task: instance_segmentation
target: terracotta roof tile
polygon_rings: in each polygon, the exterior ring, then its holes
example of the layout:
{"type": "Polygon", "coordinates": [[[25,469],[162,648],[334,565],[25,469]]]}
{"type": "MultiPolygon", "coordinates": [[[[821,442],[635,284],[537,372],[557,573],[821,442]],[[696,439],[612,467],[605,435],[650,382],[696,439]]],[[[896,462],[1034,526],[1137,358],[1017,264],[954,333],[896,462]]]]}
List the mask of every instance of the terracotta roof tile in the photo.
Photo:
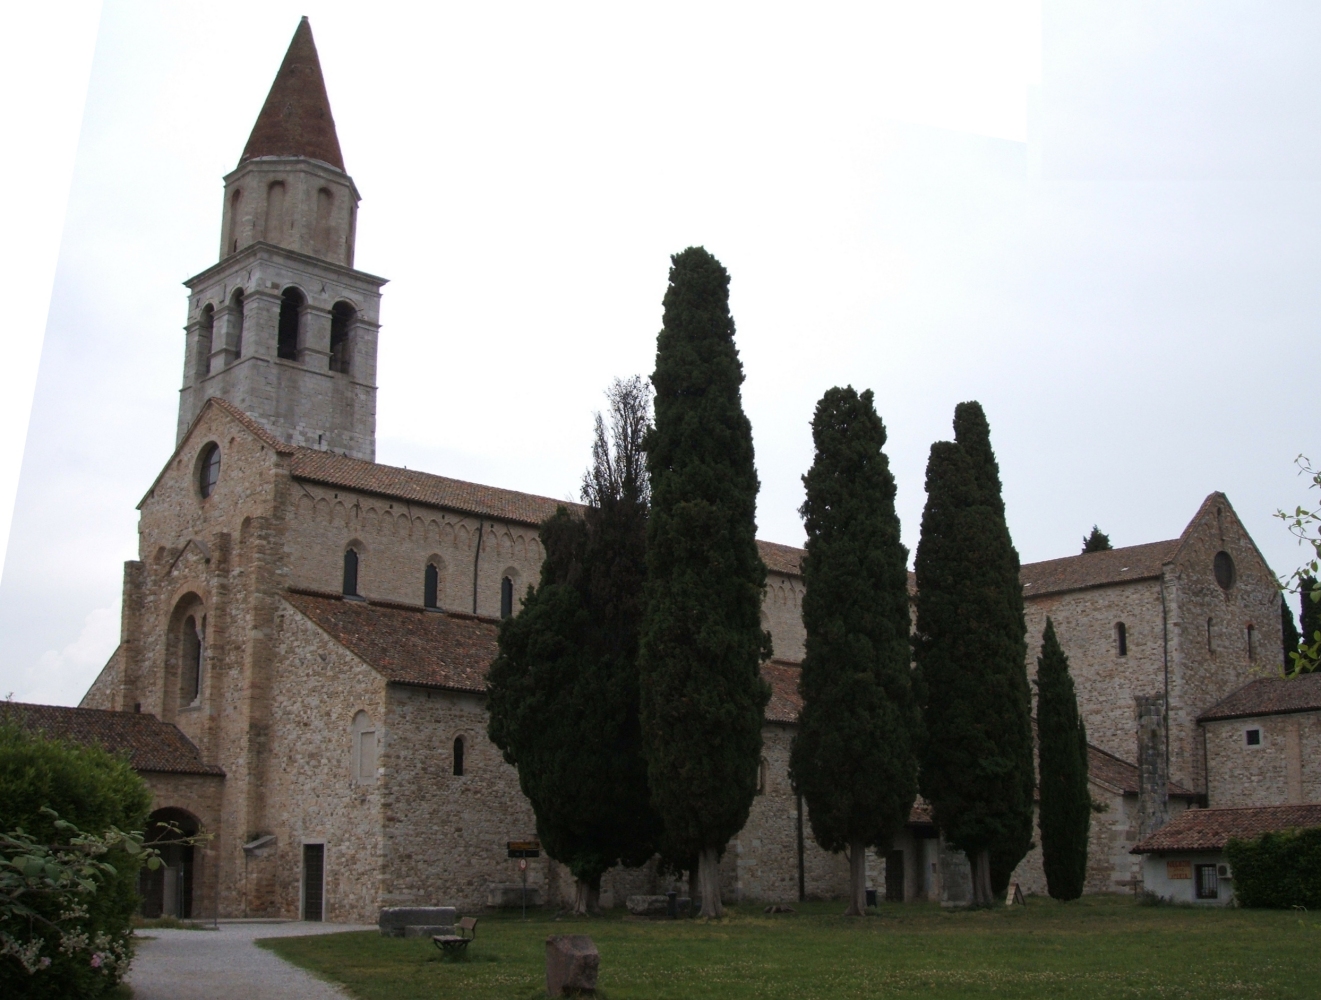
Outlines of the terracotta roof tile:
{"type": "Polygon", "coordinates": [[[296,156],[320,160],[342,171],[345,169],[316,48],[308,19],[303,17],[296,30],[252,131],[239,162],[263,156],[296,156]]]}
{"type": "Polygon", "coordinates": [[[801,671],[799,664],[783,660],[772,660],[761,665],[761,676],[770,685],[772,692],[771,698],[766,707],[764,718],[769,722],[792,724],[796,723],[802,704],[798,688],[801,671]]]}
{"type": "Polygon", "coordinates": [[[1313,673],[1291,678],[1271,677],[1255,680],[1234,692],[1200,716],[1199,721],[1207,721],[1321,710],[1321,673],[1313,673]]]}
{"type": "Polygon", "coordinates": [[[487,671],[497,652],[498,621],[464,614],[431,611],[391,603],[358,601],[303,591],[291,591],[285,595],[289,603],[357,657],[391,682],[464,691],[485,692],[487,671]]]}
{"type": "Polygon", "coordinates": [[[782,544],[758,540],[757,544],[762,559],[768,571],[791,576],[801,576],[801,562],[805,553],[805,549],[782,544]]]}
{"type": "Polygon", "coordinates": [[[1058,593],[1135,580],[1159,578],[1162,564],[1171,559],[1180,543],[1179,538],[1099,552],[1067,557],[1024,565],[1020,571],[1024,597],[1030,598],[1044,594],[1058,593]]]}
{"type": "Polygon", "coordinates": [[[1321,826],[1321,804],[1217,809],[1191,809],[1177,815],[1159,830],[1140,841],[1130,852],[1136,854],[1175,851],[1212,851],[1222,849],[1231,838],[1248,839],[1270,832],[1321,826]]]}
{"type": "MultiPolygon", "coordinates": [[[[281,454],[292,454],[295,450],[294,446],[281,441],[263,425],[230,401],[221,397],[209,397],[203,407],[204,411],[207,405],[213,405],[221,409],[247,429],[269,447],[281,454]]],[[[201,418],[201,410],[194,422],[201,418]]]]}
{"type": "MultiPolygon", "coordinates": [[[[1089,744],[1088,749],[1088,766],[1089,778],[1128,795],[1137,795],[1139,791],[1140,772],[1137,766],[1089,744]]],[[[1168,796],[1176,798],[1196,798],[1198,794],[1172,781],[1168,783],[1168,796]]]]}
{"type": "Polygon", "coordinates": [[[127,752],[131,766],[138,772],[178,773],[223,776],[224,772],[219,766],[203,763],[199,750],[176,726],[162,721],[152,714],[7,702],[0,704],[0,718],[11,717],[25,730],[45,733],[48,737],[101,746],[111,753],[127,752]]]}
{"type": "Polygon", "coordinates": [[[583,508],[579,504],[472,483],[422,472],[354,459],[315,449],[297,448],[292,459],[291,472],[294,478],[447,509],[460,513],[493,518],[535,526],[553,514],[560,505],[577,512],[583,508]]]}

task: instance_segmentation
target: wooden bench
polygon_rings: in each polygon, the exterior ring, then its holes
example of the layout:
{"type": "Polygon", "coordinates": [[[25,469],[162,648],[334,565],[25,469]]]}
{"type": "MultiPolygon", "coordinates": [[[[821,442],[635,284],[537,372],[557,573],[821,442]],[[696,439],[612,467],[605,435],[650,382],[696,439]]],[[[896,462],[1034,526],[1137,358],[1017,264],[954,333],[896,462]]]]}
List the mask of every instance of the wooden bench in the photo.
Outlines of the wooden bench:
{"type": "Polygon", "coordinates": [[[464,917],[458,923],[458,934],[432,936],[433,943],[447,955],[455,955],[465,952],[467,947],[475,937],[475,931],[478,921],[476,917],[464,917]]]}

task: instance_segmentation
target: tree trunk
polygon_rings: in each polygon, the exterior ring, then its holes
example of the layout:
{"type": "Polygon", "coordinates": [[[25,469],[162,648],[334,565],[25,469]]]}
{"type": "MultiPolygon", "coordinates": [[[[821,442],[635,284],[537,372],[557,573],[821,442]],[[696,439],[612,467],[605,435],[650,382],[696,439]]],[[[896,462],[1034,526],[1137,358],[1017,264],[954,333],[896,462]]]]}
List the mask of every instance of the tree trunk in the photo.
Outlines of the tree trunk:
{"type": "Polygon", "coordinates": [[[599,895],[599,887],[594,887],[589,883],[581,879],[575,879],[575,896],[574,915],[581,916],[596,915],[600,914],[599,895]]]}
{"type": "Polygon", "coordinates": [[[972,903],[973,907],[990,908],[994,902],[991,885],[989,849],[982,849],[974,853],[969,851],[968,856],[972,872],[972,886],[973,894],[972,903]]]}
{"type": "Polygon", "coordinates": [[[844,914],[846,916],[866,916],[866,843],[856,840],[850,843],[848,857],[850,865],[850,903],[844,914]]]}
{"type": "Polygon", "coordinates": [[[694,858],[692,865],[688,873],[688,889],[690,901],[690,915],[693,908],[701,896],[701,885],[699,865],[698,859],[694,858]]]}
{"type": "Polygon", "coordinates": [[[699,862],[702,904],[700,916],[706,918],[721,918],[723,914],[720,892],[718,850],[713,847],[704,847],[699,854],[699,862]]]}

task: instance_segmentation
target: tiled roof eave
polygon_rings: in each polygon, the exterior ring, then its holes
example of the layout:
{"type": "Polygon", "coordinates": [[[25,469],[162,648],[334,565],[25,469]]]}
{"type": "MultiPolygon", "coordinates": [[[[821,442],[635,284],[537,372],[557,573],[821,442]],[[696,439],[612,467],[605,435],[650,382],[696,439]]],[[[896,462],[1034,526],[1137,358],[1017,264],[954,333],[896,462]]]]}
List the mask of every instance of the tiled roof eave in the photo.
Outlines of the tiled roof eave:
{"type": "Polygon", "coordinates": [[[1055,588],[1044,588],[1030,592],[1025,586],[1023,594],[1024,599],[1080,592],[1124,585],[1137,582],[1161,580],[1161,573],[1157,572],[1088,584],[1055,588]]]}
{"type": "MultiPolygon", "coordinates": [[[[450,511],[464,516],[488,520],[496,520],[537,528],[541,522],[521,516],[507,513],[495,514],[451,502],[438,503],[410,494],[403,490],[393,491],[385,487],[369,488],[357,485],[348,485],[330,477],[321,477],[304,472],[291,473],[291,479],[335,488],[346,491],[419,505],[433,509],[450,511]]],[[[577,506],[564,502],[566,508],[577,506]]]]}
{"type": "Polygon", "coordinates": [[[1277,716],[1321,712],[1321,705],[1313,705],[1266,710],[1238,711],[1225,714],[1214,714],[1208,713],[1198,717],[1198,722],[1202,723],[1277,716]]]}

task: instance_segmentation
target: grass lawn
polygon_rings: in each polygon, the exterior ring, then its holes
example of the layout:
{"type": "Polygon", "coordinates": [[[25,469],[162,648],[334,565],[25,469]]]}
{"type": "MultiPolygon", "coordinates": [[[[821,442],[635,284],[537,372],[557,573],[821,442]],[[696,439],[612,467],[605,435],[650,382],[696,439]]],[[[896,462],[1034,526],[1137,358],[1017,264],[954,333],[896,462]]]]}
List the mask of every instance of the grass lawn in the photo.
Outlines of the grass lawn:
{"type": "Polygon", "coordinates": [[[598,993],[608,1000],[692,1000],[699,998],[882,998],[897,997],[1130,998],[1321,997],[1321,916],[1290,912],[1138,906],[1126,897],[1089,897],[1069,905],[1032,897],[1027,907],[975,912],[943,911],[934,904],[888,904],[864,920],[842,918],[843,902],[804,904],[795,915],[764,916],[758,907],[729,908],[723,922],[645,921],[615,915],[589,920],[484,915],[466,961],[443,960],[428,940],[384,939],[373,932],[264,940],[261,946],[346,987],[363,1000],[511,1000],[544,996],[544,939],[552,933],[590,934],[602,955],[598,993]]]}

